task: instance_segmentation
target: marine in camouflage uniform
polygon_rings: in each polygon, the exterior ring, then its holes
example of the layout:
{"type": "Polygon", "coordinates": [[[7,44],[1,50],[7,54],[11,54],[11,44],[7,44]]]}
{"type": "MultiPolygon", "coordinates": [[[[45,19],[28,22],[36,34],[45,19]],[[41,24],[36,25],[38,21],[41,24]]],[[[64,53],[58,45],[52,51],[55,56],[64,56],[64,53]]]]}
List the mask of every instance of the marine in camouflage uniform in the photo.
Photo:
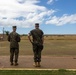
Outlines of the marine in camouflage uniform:
{"type": "Polygon", "coordinates": [[[8,36],[8,40],[10,43],[10,61],[12,66],[13,64],[14,54],[15,56],[15,66],[18,65],[18,60],[19,50],[19,46],[18,42],[20,42],[20,36],[17,32],[16,34],[16,26],[13,26],[13,32],[11,32],[8,36]]]}
{"type": "Polygon", "coordinates": [[[31,30],[28,36],[29,39],[33,46],[34,58],[35,65],[36,67],[40,67],[41,57],[41,51],[42,53],[44,39],[43,38],[44,33],[43,32],[40,28],[39,30],[39,23],[36,23],[35,25],[35,29],[31,30]],[[32,36],[33,40],[32,41],[30,36],[32,36]]]}

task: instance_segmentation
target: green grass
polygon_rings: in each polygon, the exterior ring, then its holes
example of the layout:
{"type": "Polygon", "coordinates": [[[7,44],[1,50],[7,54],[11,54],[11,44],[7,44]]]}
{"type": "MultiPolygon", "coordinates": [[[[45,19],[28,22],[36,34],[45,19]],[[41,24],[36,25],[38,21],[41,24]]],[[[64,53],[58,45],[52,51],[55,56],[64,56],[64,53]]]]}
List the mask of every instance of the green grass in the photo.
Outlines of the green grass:
{"type": "Polygon", "coordinates": [[[48,70],[0,70],[0,75],[76,75],[76,71],[72,71],[62,70],[50,70],[52,71],[48,70]]]}
{"type": "MultiPolygon", "coordinates": [[[[76,55],[76,40],[45,40],[44,45],[44,50],[42,51],[42,55],[50,55],[61,56],[64,55],[62,56],[67,55],[72,55],[70,56],[75,55],[76,55]]],[[[22,40],[20,43],[20,53],[18,54],[23,55],[33,55],[32,46],[30,42],[28,41],[30,40],[22,40]]],[[[0,41],[0,55],[9,55],[9,51],[10,53],[9,48],[9,42],[7,41],[0,41]]]]}

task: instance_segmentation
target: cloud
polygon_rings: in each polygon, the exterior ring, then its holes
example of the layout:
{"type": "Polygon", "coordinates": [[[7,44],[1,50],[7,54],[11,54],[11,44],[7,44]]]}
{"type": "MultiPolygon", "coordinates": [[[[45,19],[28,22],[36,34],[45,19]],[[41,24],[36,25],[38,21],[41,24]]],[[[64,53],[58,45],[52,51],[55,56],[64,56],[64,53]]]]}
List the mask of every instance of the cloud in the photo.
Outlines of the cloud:
{"type": "Polygon", "coordinates": [[[76,22],[76,14],[70,15],[65,15],[67,14],[63,15],[64,16],[60,17],[53,16],[50,20],[46,21],[46,24],[52,24],[58,26],[64,25],[67,24],[75,24],[76,22]]]}
{"type": "Polygon", "coordinates": [[[48,0],[47,4],[51,4],[54,0],[48,0]]]}
{"type": "Polygon", "coordinates": [[[25,2],[25,0],[17,0],[18,3],[24,4],[25,2]]]}
{"type": "MultiPolygon", "coordinates": [[[[39,6],[41,5],[37,4],[41,2],[41,0],[31,0],[33,1],[29,0],[0,0],[0,27],[4,26],[9,27],[15,25],[19,27],[27,27],[25,28],[30,27],[34,25],[34,23],[38,22],[42,24],[42,23],[55,25],[58,26],[64,25],[67,24],[75,24],[76,22],[76,14],[69,15],[65,15],[65,13],[63,16],[59,17],[55,16],[55,15],[54,13],[58,11],[52,9],[48,9],[48,8],[44,6],[39,6]]],[[[54,1],[59,1],[57,0],[48,0],[47,4],[48,3],[52,3],[54,1]]]]}
{"type": "Polygon", "coordinates": [[[48,4],[50,4],[54,2],[55,1],[59,1],[57,0],[48,0],[47,3],[48,4]]]}
{"type": "Polygon", "coordinates": [[[55,11],[56,10],[51,10],[53,9],[49,10],[44,6],[39,6],[38,3],[40,3],[40,0],[31,0],[33,1],[29,0],[0,0],[0,26],[9,26],[7,27],[11,26],[16,25],[20,27],[32,27],[30,26],[34,25],[35,21],[36,22],[42,23],[45,19],[46,16],[51,16],[55,11]]]}

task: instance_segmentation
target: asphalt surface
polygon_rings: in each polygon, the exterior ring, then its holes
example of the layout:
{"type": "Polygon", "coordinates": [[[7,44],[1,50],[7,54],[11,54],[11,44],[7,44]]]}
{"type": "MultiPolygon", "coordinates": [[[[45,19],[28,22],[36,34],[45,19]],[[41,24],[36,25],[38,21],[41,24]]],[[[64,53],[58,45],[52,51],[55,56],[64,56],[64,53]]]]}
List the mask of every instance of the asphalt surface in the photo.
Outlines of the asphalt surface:
{"type": "Polygon", "coordinates": [[[31,69],[37,69],[35,68],[42,69],[76,69],[76,57],[74,56],[42,56],[41,67],[34,67],[33,64],[34,63],[33,60],[33,56],[19,56],[19,62],[18,60],[19,65],[17,66],[12,65],[14,66],[12,66],[10,65],[9,56],[0,56],[0,69],[10,68],[8,69],[13,68],[19,68],[26,69],[24,68],[31,69]]]}

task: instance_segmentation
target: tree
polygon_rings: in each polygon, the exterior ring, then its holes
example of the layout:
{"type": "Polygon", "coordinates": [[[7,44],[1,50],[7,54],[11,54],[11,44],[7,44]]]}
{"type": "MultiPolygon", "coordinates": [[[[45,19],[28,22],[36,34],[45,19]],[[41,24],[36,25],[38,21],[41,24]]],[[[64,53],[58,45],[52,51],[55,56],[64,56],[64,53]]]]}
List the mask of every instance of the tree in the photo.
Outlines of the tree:
{"type": "Polygon", "coordinates": [[[5,31],[5,34],[8,36],[10,32],[9,31],[5,31]]]}

